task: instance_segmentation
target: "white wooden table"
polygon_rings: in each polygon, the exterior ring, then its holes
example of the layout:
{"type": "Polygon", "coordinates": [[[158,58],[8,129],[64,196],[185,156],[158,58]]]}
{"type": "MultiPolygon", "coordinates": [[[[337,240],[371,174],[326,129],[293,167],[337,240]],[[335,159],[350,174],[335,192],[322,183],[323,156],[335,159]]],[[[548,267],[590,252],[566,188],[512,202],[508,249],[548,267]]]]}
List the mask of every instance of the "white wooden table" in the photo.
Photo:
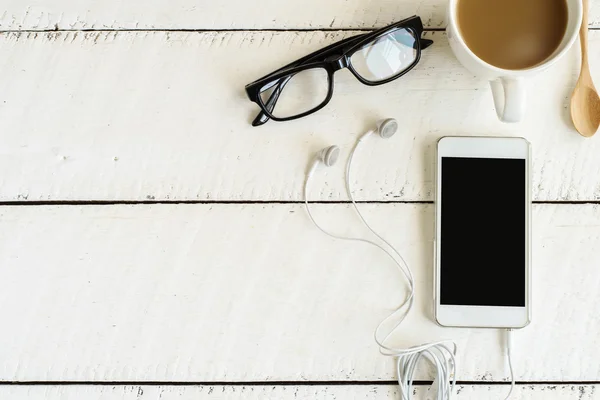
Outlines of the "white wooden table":
{"type": "MultiPolygon", "coordinates": [[[[304,172],[311,153],[326,145],[337,143],[345,151],[379,117],[396,117],[402,129],[390,142],[368,141],[356,160],[355,188],[367,217],[404,252],[417,277],[417,307],[394,339],[399,346],[450,337],[459,343],[459,399],[502,399],[508,389],[499,333],[493,330],[442,329],[431,320],[432,158],[435,140],[444,135],[520,135],[532,141],[534,157],[534,317],[531,326],[515,335],[517,387],[515,399],[600,399],[600,138],[581,139],[570,126],[568,102],[578,71],[578,49],[531,82],[529,112],[523,124],[507,125],[496,121],[488,85],[462,68],[452,56],[445,35],[445,0],[264,0],[257,2],[238,0],[4,0],[0,20],[0,271],[0,399],[147,400],[248,399],[398,399],[393,362],[379,354],[371,330],[402,298],[405,287],[385,257],[372,249],[329,240],[311,225],[300,203],[304,172]],[[294,122],[249,126],[257,108],[245,98],[244,85],[296,58],[362,30],[379,27],[413,14],[420,14],[434,43],[415,70],[400,80],[373,89],[360,84],[346,71],[336,74],[336,92],[331,104],[320,113],[294,122]]],[[[343,167],[317,173],[311,195],[316,215],[327,225],[342,232],[363,232],[349,209],[343,188],[343,167]]],[[[600,84],[600,30],[590,31],[591,68],[600,84]]],[[[425,398],[430,372],[420,371],[417,398],[425,398]]],[[[600,29],[600,3],[592,5],[590,29],[600,29]]]]}

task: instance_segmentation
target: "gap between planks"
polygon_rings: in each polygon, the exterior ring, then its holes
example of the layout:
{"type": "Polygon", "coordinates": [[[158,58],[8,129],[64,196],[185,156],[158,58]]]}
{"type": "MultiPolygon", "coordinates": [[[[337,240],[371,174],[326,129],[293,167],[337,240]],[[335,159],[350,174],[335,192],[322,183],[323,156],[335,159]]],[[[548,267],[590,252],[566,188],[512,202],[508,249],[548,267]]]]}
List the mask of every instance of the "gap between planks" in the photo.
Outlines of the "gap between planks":
{"type": "MultiPolygon", "coordinates": [[[[304,201],[287,200],[231,200],[227,201],[221,200],[50,200],[46,201],[0,201],[0,207],[25,206],[94,206],[117,205],[176,205],[180,204],[205,205],[275,205],[304,204],[304,201]]],[[[591,205],[600,204],[600,200],[562,201],[557,200],[555,201],[532,201],[532,204],[539,205],[591,205]]],[[[428,201],[409,200],[405,201],[395,200],[388,201],[380,200],[357,200],[356,204],[434,204],[434,201],[428,201]]],[[[343,205],[352,204],[351,201],[341,201],[309,200],[308,204],[314,204],[343,205]]]]}
{"type": "MultiPolygon", "coordinates": [[[[83,385],[94,386],[211,386],[393,386],[398,385],[398,381],[394,380],[387,380],[379,381],[375,380],[365,381],[350,381],[234,381],[230,382],[224,381],[137,381],[0,381],[0,386],[79,386],[83,385]]],[[[547,386],[558,385],[599,385],[600,381],[516,381],[514,385],[543,385],[547,386]]],[[[501,381],[457,381],[456,386],[509,386],[511,382],[501,381]]],[[[434,381],[414,380],[412,386],[430,386],[434,381]]]]}
{"type": "MultiPolygon", "coordinates": [[[[192,33],[208,33],[253,32],[343,32],[347,31],[354,32],[371,32],[381,28],[360,28],[345,27],[341,28],[292,28],[288,29],[282,28],[248,28],[226,29],[195,29],[191,28],[169,29],[55,29],[45,29],[37,30],[33,29],[17,30],[0,30],[0,34],[9,33],[51,33],[55,32],[60,33],[69,33],[78,32],[87,33],[91,32],[104,33],[192,33]]],[[[424,28],[423,32],[445,32],[447,28],[424,28]]],[[[593,26],[589,26],[587,30],[600,30],[600,27],[593,26]]]]}

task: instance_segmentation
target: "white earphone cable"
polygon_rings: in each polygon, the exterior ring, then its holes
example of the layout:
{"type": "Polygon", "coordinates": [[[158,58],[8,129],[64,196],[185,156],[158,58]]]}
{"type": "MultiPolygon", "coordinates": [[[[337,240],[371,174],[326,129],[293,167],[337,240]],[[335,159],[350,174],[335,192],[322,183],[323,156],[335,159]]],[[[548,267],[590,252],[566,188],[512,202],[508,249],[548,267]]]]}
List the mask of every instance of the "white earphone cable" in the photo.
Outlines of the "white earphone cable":
{"type": "MultiPolygon", "coordinates": [[[[378,325],[374,333],[375,339],[379,346],[382,354],[389,356],[398,357],[397,364],[398,381],[400,386],[403,400],[409,400],[409,396],[412,390],[413,375],[419,360],[424,356],[435,366],[437,373],[436,378],[432,386],[437,386],[437,400],[448,400],[455,387],[456,379],[455,375],[456,363],[455,356],[457,348],[455,343],[448,341],[443,341],[411,347],[406,349],[398,349],[386,346],[385,342],[407,316],[414,302],[414,281],[410,270],[398,251],[372,229],[357,209],[359,216],[368,229],[389,246],[401,258],[402,264],[386,248],[375,242],[367,239],[356,237],[346,237],[329,232],[317,223],[310,209],[307,196],[309,181],[315,168],[311,168],[305,180],[303,193],[305,207],[311,221],[323,233],[333,238],[348,241],[354,241],[369,244],[378,248],[388,255],[406,278],[409,284],[409,294],[399,307],[395,310],[378,325]],[[400,313],[400,319],[385,337],[381,340],[379,333],[382,326],[389,320],[400,313]],[[448,344],[452,344],[452,348],[448,344]]],[[[353,197],[352,202],[356,206],[353,197]]]]}
{"type": "Polygon", "coordinates": [[[401,388],[403,399],[407,399],[412,390],[412,384],[414,372],[419,359],[424,356],[434,364],[436,371],[436,377],[432,385],[437,385],[438,400],[445,400],[449,399],[454,390],[456,379],[456,359],[457,345],[451,341],[441,341],[403,349],[389,347],[385,343],[391,334],[397,329],[407,316],[413,306],[415,289],[412,273],[404,258],[396,248],[373,229],[368,223],[360,211],[354,198],[350,180],[352,163],[357,149],[360,143],[374,131],[368,131],[353,146],[346,164],[345,183],[348,196],[357,214],[365,227],[375,236],[388,246],[401,262],[395,260],[399,268],[403,271],[409,282],[410,293],[406,301],[378,325],[374,333],[375,339],[380,348],[381,353],[388,356],[397,357],[397,368],[399,384],[401,388]],[[404,312],[391,330],[381,340],[379,333],[382,327],[388,320],[393,318],[402,311],[404,312]],[[447,344],[453,345],[451,350],[447,344]]]}
{"type": "Polygon", "coordinates": [[[511,384],[509,392],[504,400],[509,400],[510,397],[515,387],[515,378],[513,369],[512,358],[512,329],[507,329],[505,335],[506,342],[505,344],[506,356],[508,361],[510,373],[511,380],[511,384]]]}

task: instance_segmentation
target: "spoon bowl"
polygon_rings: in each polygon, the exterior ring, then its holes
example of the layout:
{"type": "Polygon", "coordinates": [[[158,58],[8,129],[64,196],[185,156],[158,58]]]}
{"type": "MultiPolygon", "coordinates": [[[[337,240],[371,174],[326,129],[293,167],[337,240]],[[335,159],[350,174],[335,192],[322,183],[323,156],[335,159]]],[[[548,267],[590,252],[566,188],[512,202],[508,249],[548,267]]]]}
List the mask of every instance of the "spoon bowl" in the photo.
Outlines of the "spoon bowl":
{"type": "Polygon", "coordinates": [[[592,137],[600,127],[600,97],[594,86],[582,85],[578,83],[573,92],[571,100],[571,117],[577,131],[584,137],[592,137]]]}

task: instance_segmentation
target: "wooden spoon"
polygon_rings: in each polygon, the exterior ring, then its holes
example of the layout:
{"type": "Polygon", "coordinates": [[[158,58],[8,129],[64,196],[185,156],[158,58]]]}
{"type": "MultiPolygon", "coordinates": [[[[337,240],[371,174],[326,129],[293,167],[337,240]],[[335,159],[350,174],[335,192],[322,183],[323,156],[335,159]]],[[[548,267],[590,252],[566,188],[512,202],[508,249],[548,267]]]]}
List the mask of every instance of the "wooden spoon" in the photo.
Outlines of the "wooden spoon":
{"type": "Polygon", "coordinates": [[[575,88],[572,94],[571,103],[571,116],[575,127],[580,134],[585,137],[590,137],[594,135],[600,126],[600,97],[593,84],[592,78],[589,70],[587,45],[588,43],[588,0],[583,0],[583,15],[582,24],[580,30],[580,41],[582,54],[582,58],[580,75],[575,88]]]}

